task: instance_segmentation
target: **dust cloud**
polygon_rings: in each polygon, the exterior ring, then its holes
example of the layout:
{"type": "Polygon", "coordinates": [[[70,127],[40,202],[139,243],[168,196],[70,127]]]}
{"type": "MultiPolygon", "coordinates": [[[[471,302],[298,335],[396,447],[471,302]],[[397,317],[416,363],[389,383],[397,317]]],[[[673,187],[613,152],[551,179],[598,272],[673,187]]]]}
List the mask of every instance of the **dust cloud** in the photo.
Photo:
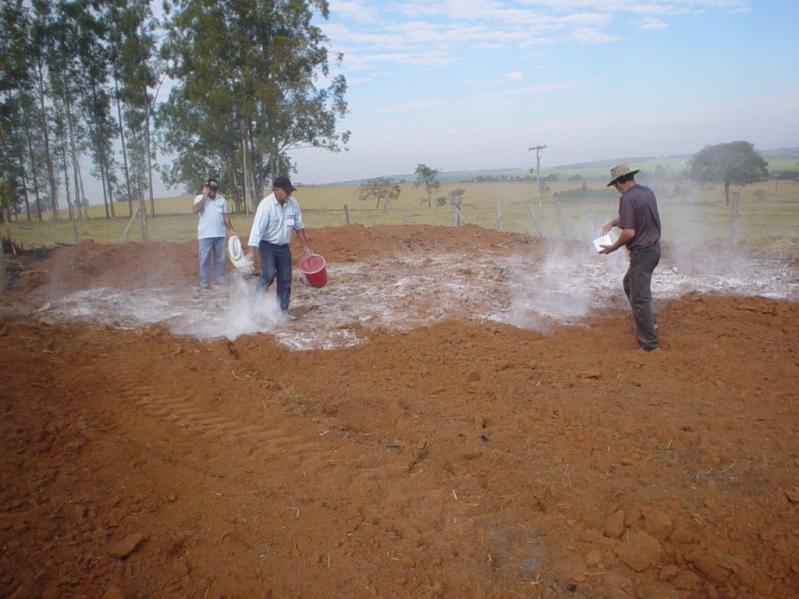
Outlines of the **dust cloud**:
{"type": "MultiPolygon", "coordinates": [[[[279,311],[273,288],[264,295],[255,293],[255,279],[231,273],[231,284],[205,291],[177,286],[140,288],[126,291],[105,287],[77,291],[53,302],[39,317],[95,321],[127,329],[163,322],[173,333],[207,339],[222,337],[233,340],[245,334],[269,333],[285,346],[300,350],[327,349],[358,344],[374,329],[407,330],[449,318],[465,318],[496,321],[545,332],[565,324],[578,324],[596,310],[627,307],[621,283],[627,267],[627,255],[622,249],[608,256],[596,254],[590,241],[590,233],[585,244],[551,244],[547,254],[515,253],[511,255],[446,253],[414,255],[328,265],[329,284],[319,290],[308,286],[295,270],[291,310],[300,318],[287,323],[279,311]]],[[[793,299],[799,296],[799,284],[790,267],[771,257],[747,254],[742,250],[710,251],[706,248],[666,247],[653,279],[653,296],[656,302],[694,292],[751,295],[793,299]]]]}

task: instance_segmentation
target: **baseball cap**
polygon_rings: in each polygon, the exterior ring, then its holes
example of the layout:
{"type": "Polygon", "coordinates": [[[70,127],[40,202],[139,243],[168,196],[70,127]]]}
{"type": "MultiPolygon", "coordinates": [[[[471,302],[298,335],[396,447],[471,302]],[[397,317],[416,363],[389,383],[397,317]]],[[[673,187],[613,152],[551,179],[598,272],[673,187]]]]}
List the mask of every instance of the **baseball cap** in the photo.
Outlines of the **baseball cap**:
{"type": "Polygon", "coordinates": [[[285,192],[290,193],[297,189],[292,185],[290,179],[285,176],[279,176],[274,179],[272,184],[273,188],[279,188],[284,190],[285,192]]]}

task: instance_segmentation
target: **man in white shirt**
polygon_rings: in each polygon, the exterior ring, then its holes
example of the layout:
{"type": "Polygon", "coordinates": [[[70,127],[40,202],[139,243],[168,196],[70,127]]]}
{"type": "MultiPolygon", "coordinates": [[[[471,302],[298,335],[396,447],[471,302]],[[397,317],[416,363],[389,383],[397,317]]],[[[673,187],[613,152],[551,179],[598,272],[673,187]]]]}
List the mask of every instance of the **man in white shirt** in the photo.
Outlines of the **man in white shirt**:
{"type": "Polygon", "coordinates": [[[226,232],[231,235],[235,234],[227,211],[226,200],[218,191],[219,183],[217,177],[210,177],[203,188],[203,193],[198,195],[194,199],[192,210],[198,217],[198,250],[200,270],[200,286],[204,289],[209,288],[209,264],[211,255],[213,252],[215,269],[215,283],[219,285],[224,284],[225,268],[225,260],[224,241],[226,232]]]}
{"type": "Polygon", "coordinates": [[[292,258],[289,244],[292,229],[303,244],[306,255],[313,254],[307,239],[299,204],[291,195],[295,190],[288,177],[278,176],[273,181],[273,193],[262,199],[257,208],[248,242],[249,248],[257,248],[257,252],[248,250],[248,255],[253,255],[255,263],[260,257],[261,273],[257,285],[258,291],[264,291],[277,279],[277,295],[281,310],[288,319],[294,319],[288,312],[291,292],[292,258]]]}

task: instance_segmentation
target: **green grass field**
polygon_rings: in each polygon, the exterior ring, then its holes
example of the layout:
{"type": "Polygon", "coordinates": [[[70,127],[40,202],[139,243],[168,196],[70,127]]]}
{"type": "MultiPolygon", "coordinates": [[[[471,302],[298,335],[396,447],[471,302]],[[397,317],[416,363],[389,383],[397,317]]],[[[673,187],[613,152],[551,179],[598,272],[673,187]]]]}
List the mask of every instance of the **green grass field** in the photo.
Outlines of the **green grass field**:
{"type": "MultiPolygon", "coordinates": [[[[547,184],[543,205],[539,207],[535,182],[463,183],[444,184],[434,196],[433,208],[421,203],[424,189],[403,183],[400,196],[387,211],[375,208],[374,202],[358,200],[358,185],[304,186],[296,192],[308,228],[344,225],[345,221],[344,205],[348,207],[351,223],[367,225],[388,224],[419,224],[454,225],[452,206],[436,206],[435,197],[444,196],[456,188],[464,189],[462,213],[466,223],[492,228],[498,228],[496,205],[501,205],[503,230],[553,238],[589,239],[616,214],[618,195],[604,186],[604,179],[587,182],[588,191],[584,195],[580,190],[582,183],[562,179],[547,184]],[[528,204],[532,209],[538,227],[530,219],[528,204]]],[[[722,185],[700,185],[687,181],[646,181],[656,192],[664,226],[665,241],[722,240],[731,238],[732,211],[725,205],[722,185]]],[[[732,190],[740,194],[738,240],[747,243],[778,239],[799,240],[799,181],[766,181],[732,190]]],[[[156,218],[148,218],[148,235],[151,240],[186,241],[195,238],[196,218],[191,212],[191,196],[156,199],[156,218]]],[[[64,211],[59,222],[52,221],[49,213],[45,222],[18,220],[6,229],[14,241],[28,247],[73,242],[72,228],[64,211]]],[[[117,204],[117,219],[105,219],[103,206],[91,206],[90,220],[78,222],[79,239],[106,243],[118,243],[129,221],[127,204],[117,204]]],[[[249,235],[253,215],[235,213],[231,218],[239,235],[249,235]]],[[[140,227],[137,220],[130,228],[128,240],[141,241],[140,227]]]]}

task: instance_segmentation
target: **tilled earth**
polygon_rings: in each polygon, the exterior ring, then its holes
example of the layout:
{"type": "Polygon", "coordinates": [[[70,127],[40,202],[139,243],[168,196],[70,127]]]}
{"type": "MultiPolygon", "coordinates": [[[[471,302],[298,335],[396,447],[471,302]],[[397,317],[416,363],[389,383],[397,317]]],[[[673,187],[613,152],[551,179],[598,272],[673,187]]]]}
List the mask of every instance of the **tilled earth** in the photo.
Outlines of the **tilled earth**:
{"type": "MultiPolygon", "coordinates": [[[[348,341],[328,349],[293,349],[289,339],[322,324],[325,296],[296,286],[298,321],[263,332],[208,339],[176,333],[170,321],[153,324],[55,317],[52,308],[81,289],[137,290],[142,284],[192,288],[196,275],[194,243],[106,246],[87,243],[60,249],[22,274],[17,290],[0,296],[0,410],[0,597],[49,597],[796,597],[799,589],[799,306],[795,298],[687,293],[656,301],[663,351],[637,352],[623,295],[564,325],[518,326],[510,291],[485,319],[476,297],[450,311],[423,307],[443,299],[417,289],[404,300],[411,325],[351,317],[336,323],[348,341]]],[[[534,262],[552,249],[546,244],[471,227],[343,227],[310,231],[311,241],[338,274],[320,294],[346,286],[348,270],[336,265],[373,264],[379,273],[393,260],[404,269],[411,259],[450,255],[497,261],[522,256],[534,262]]],[[[790,255],[784,281],[796,283],[796,257],[790,255]]],[[[467,267],[466,279],[496,270],[467,267]]],[[[499,273],[488,290],[501,293],[504,278],[499,273]]]]}

